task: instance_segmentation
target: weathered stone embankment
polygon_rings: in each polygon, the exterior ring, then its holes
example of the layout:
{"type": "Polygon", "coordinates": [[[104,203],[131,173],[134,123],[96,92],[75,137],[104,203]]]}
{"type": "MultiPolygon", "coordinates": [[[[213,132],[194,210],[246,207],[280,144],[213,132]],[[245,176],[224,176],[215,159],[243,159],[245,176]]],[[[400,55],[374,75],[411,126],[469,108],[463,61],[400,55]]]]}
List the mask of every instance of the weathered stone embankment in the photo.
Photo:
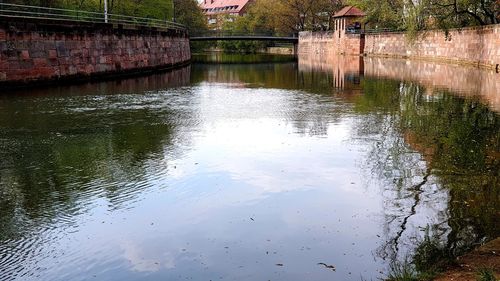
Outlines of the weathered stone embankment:
{"type": "Polygon", "coordinates": [[[441,61],[463,64],[474,65],[482,67],[495,69],[500,72],[500,25],[494,25],[451,30],[446,35],[444,31],[436,30],[422,32],[415,38],[411,39],[404,33],[397,33],[349,34],[341,30],[337,30],[333,32],[304,32],[299,35],[299,54],[305,55],[310,54],[322,54],[326,55],[339,54],[408,58],[441,61]]]}
{"type": "Polygon", "coordinates": [[[37,20],[23,20],[0,17],[0,83],[2,87],[41,83],[98,78],[147,72],[162,69],[167,69],[190,62],[191,57],[188,35],[186,31],[96,23],[90,23],[63,21],[37,20]]]}

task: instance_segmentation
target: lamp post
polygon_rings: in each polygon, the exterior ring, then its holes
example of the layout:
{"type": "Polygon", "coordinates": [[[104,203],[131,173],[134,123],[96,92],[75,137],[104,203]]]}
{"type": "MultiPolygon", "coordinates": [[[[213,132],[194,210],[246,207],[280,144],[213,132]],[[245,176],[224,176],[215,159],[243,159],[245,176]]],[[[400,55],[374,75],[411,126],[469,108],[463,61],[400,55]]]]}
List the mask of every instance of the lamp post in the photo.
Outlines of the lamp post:
{"type": "Polygon", "coordinates": [[[104,19],[105,23],[108,23],[108,9],[107,0],[104,0],[104,19]]]}

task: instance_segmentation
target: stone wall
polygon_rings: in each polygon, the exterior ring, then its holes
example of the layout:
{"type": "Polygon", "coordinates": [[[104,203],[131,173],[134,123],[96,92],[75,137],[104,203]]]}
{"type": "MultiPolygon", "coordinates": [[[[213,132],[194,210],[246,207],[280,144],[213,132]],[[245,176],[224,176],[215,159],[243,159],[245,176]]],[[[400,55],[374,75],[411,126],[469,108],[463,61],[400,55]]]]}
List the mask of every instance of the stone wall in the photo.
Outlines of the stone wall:
{"type": "Polygon", "coordinates": [[[330,55],[335,54],[358,55],[362,53],[364,41],[364,35],[358,34],[347,34],[339,30],[332,32],[301,32],[299,35],[299,39],[298,54],[323,54],[330,55]]]}
{"type": "Polygon", "coordinates": [[[490,26],[471,28],[465,28],[461,30],[451,30],[447,37],[443,31],[428,31],[419,35],[416,40],[408,40],[407,35],[402,33],[366,34],[365,43],[364,54],[369,55],[418,58],[450,61],[454,62],[472,64],[488,67],[496,67],[500,62],[500,25],[492,25],[490,26]]]}
{"type": "Polygon", "coordinates": [[[319,55],[317,54],[326,55],[331,55],[336,53],[334,36],[334,32],[300,32],[299,36],[298,51],[298,55],[319,55]]]}
{"type": "Polygon", "coordinates": [[[188,62],[191,58],[188,35],[184,31],[148,28],[139,28],[130,26],[52,21],[22,21],[5,18],[0,18],[0,84],[7,85],[15,85],[36,82],[48,82],[69,79],[88,79],[94,77],[108,75],[117,75],[168,68],[188,62]]]}
{"type": "Polygon", "coordinates": [[[447,37],[443,31],[428,31],[419,35],[415,40],[408,40],[406,33],[384,33],[360,35],[356,34],[347,34],[340,29],[333,32],[302,32],[299,36],[299,54],[336,54],[378,56],[427,59],[469,64],[491,68],[497,68],[500,72],[500,24],[482,27],[466,28],[459,30],[451,30],[447,37]]]}

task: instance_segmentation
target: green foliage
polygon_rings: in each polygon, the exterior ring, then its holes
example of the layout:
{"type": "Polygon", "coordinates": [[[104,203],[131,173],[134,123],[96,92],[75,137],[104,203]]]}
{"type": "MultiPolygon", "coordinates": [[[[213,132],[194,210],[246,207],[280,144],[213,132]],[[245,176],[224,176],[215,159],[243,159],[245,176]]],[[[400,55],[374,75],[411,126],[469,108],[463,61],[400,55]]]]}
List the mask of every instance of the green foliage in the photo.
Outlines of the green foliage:
{"type": "Polygon", "coordinates": [[[354,5],[364,10],[367,14],[366,22],[370,24],[372,28],[387,28],[397,30],[406,30],[410,35],[414,35],[417,31],[438,28],[446,30],[453,28],[480,25],[495,24],[500,22],[500,2],[493,0],[445,0],[441,1],[425,0],[414,1],[412,0],[348,0],[349,4],[354,5]]]}
{"type": "Polygon", "coordinates": [[[186,26],[191,33],[205,31],[208,29],[205,17],[203,13],[196,0],[172,0],[175,5],[175,17],[176,21],[186,26]]]}
{"type": "Polygon", "coordinates": [[[479,269],[476,275],[476,280],[479,281],[497,281],[497,280],[494,273],[492,269],[488,268],[483,268],[479,269]]]}
{"type": "Polygon", "coordinates": [[[483,25],[500,23],[500,2],[495,0],[444,0],[440,1],[430,1],[428,7],[432,12],[435,22],[436,27],[445,29],[449,28],[470,26],[477,25],[483,25]]]}
{"type": "MultiPolygon", "coordinates": [[[[173,4],[173,0],[108,0],[108,12],[112,14],[117,14],[158,19],[167,20],[173,20],[173,15],[174,9],[173,4]]],[[[104,0],[8,0],[3,3],[13,3],[17,4],[39,6],[57,8],[80,10],[87,11],[102,12],[104,9],[104,0]]]]}
{"type": "Polygon", "coordinates": [[[388,281],[419,281],[418,274],[413,265],[409,262],[408,258],[404,258],[406,259],[402,261],[395,261],[390,264],[389,273],[388,277],[387,278],[388,281]]]}
{"type": "MultiPolygon", "coordinates": [[[[240,17],[227,16],[222,27],[222,30],[224,33],[237,34],[258,33],[257,26],[254,18],[253,17],[254,14],[247,14],[247,15],[240,17]]],[[[217,47],[222,49],[227,52],[255,53],[259,50],[265,48],[269,44],[268,42],[254,41],[243,40],[241,41],[221,41],[217,42],[217,47]]]]}
{"type": "MultiPolygon", "coordinates": [[[[208,30],[206,19],[201,9],[196,0],[174,0],[175,10],[175,18],[176,22],[180,23],[186,26],[190,34],[199,33],[208,30]]],[[[214,44],[211,42],[191,42],[191,49],[193,53],[199,52],[209,48],[214,44]]]]}
{"type": "Polygon", "coordinates": [[[387,1],[371,0],[349,0],[348,3],[359,8],[364,11],[367,15],[365,21],[370,24],[370,27],[375,29],[379,28],[400,29],[405,29],[405,23],[403,13],[404,0],[387,1]]]}
{"type": "Polygon", "coordinates": [[[442,271],[449,265],[454,263],[455,259],[454,253],[446,245],[442,245],[439,241],[439,237],[431,237],[429,234],[429,229],[427,229],[426,234],[423,241],[419,244],[415,251],[413,258],[413,263],[415,267],[418,272],[424,272],[428,275],[432,275],[438,272],[442,271]]]}

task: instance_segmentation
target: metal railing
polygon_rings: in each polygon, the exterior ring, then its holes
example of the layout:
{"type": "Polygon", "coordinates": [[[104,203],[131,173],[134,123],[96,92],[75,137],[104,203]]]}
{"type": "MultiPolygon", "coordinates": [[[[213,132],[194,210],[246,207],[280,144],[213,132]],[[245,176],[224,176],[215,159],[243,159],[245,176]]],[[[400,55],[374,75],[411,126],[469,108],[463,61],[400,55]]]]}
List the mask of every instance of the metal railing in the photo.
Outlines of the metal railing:
{"type": "MultiPolygon", "coordinates": [[[[72,21],[94,23],[105,23],[105,18],[104,13],[55,8],[21,5],[16,4],[0,3],[0,16],[15,18],[34,19],[56,20],[65,21],[72,21]]],[[[150,18],[129,16],[114,14],[107,14],[107,23],[112,24],[119,24],[158,28],[180,30],[184,30],[187,28],[180,24],[174,22],[163,20],[150,18]]]]}
{"type": "Polygon", "coordinates": [[[217,37],[221,38],[228,37],[274,37],[291,38],[295,38],[299,36],[296,34],[284,34],[266,31],[259,31],[245,32],[237,31],[217,30],[211,30],[207,31],[201,31],[195,32],[190,33],[191,37],[217,37]]]}
{"type": "Polygon", "coordinates": [[[345,32],[347,34],[366,34],[383,33],[394,32],[398,32],[398,30],[386,28],[372,29],[351,29],[347,28],[345,32]]]}

